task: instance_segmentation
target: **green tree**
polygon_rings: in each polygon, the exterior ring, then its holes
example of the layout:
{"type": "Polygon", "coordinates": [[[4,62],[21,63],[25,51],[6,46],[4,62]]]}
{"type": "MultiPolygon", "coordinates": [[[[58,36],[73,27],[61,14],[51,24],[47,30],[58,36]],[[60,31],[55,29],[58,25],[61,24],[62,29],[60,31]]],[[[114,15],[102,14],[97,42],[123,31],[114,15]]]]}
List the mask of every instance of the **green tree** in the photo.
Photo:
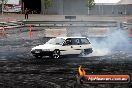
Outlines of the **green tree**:
{"type": "Polygon", "coordinates": [[[43,0],[44,10],[44,14],[47,14],[48,12],[48,8],[52,6],[53,5],[52,0],[43,0]]]}
{"type": "Polygon", "coordinates": [[[95,5],[95,1],[93,0],[87,0],[88,13],[88,15],[91,13],[89,12],[95,5]]]}
{"type": "Polygon", "coordinates": [[[4,6],[8,1],[9,0],[0,0],[1,8],[2,13],[3,15],[4,6]]]}
{"type": "Polygon", "coordinates": [[[5,4],[9,1],[7,0],[0,0],[0,4],[4,3],[5,4]]]}

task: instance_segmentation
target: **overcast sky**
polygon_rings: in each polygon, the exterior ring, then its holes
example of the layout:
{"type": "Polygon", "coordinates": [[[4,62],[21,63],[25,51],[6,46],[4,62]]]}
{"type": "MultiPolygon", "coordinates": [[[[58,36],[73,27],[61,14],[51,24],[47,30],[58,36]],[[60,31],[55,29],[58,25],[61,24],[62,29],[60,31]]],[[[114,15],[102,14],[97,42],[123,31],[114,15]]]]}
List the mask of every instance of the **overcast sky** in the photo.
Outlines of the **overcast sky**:
{"type": "Polygon", "coordinates": [[[120,1],[121,0],[95,0],[96,3],[116,3],[120,1]]]}
{"type": "MultiPolygon", "coordinates": [[[[96,3],[116,3],[120,1],[121,0],[95,0],[96,3]]],[[[19,4],[19,0],[8,0],[8,4],[19,4]]]]}

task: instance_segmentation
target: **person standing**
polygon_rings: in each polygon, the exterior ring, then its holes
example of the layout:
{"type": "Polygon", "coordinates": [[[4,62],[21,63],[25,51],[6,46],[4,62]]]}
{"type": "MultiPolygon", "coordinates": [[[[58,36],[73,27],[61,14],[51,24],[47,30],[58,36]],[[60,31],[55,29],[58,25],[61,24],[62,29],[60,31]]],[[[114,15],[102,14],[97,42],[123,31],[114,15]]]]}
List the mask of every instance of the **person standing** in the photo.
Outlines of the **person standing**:
{"type": "Polygon", "coordinates": [[[29,19],[28,18],[29,11],[26,7],[25,12],[25,19],[29,19]]]}

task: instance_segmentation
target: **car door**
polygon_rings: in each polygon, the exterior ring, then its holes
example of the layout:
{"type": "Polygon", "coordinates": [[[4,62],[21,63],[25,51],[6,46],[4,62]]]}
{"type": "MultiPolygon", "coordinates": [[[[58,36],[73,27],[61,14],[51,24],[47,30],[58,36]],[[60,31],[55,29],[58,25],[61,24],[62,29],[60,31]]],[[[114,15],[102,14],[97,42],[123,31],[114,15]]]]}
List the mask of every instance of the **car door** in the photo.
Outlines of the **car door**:
{"type": "Polygon", "coordinates": [[[60,49],[61,54],[64,55],[68,55],[73,53],[74,52],[72,44],[72,42],[71,38],[67,38],[67,40],[66,38],[61,48],[60,49]]]}
{"type": "Polygon", "coordinates": [[[80,54],[82,50],[82,46],[80,40],[80,38],[72,38],[72,44],[73,54],[80,54]]]}
{"type": "Polygon", "coordinates": [[[91,45],[88,39],[86,38],[81,38],[80,41],[81,39],[81,43],[82,49],[87,49],[91,48],[91,45]]]}

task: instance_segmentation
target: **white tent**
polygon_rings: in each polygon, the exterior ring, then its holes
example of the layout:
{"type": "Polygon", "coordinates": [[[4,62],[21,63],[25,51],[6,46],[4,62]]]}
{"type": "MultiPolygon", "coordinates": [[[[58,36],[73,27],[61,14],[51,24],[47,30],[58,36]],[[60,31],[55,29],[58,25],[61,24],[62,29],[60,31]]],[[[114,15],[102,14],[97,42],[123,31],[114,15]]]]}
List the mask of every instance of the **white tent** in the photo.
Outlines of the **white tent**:
{"type": "Polygon", "coordinates": [[[122,4],[127,5],[125,4],[129,5],[127,4],[132,4],[132,0],[121,0],[117,3],[120,4],[124,5],[122,4]]]}

